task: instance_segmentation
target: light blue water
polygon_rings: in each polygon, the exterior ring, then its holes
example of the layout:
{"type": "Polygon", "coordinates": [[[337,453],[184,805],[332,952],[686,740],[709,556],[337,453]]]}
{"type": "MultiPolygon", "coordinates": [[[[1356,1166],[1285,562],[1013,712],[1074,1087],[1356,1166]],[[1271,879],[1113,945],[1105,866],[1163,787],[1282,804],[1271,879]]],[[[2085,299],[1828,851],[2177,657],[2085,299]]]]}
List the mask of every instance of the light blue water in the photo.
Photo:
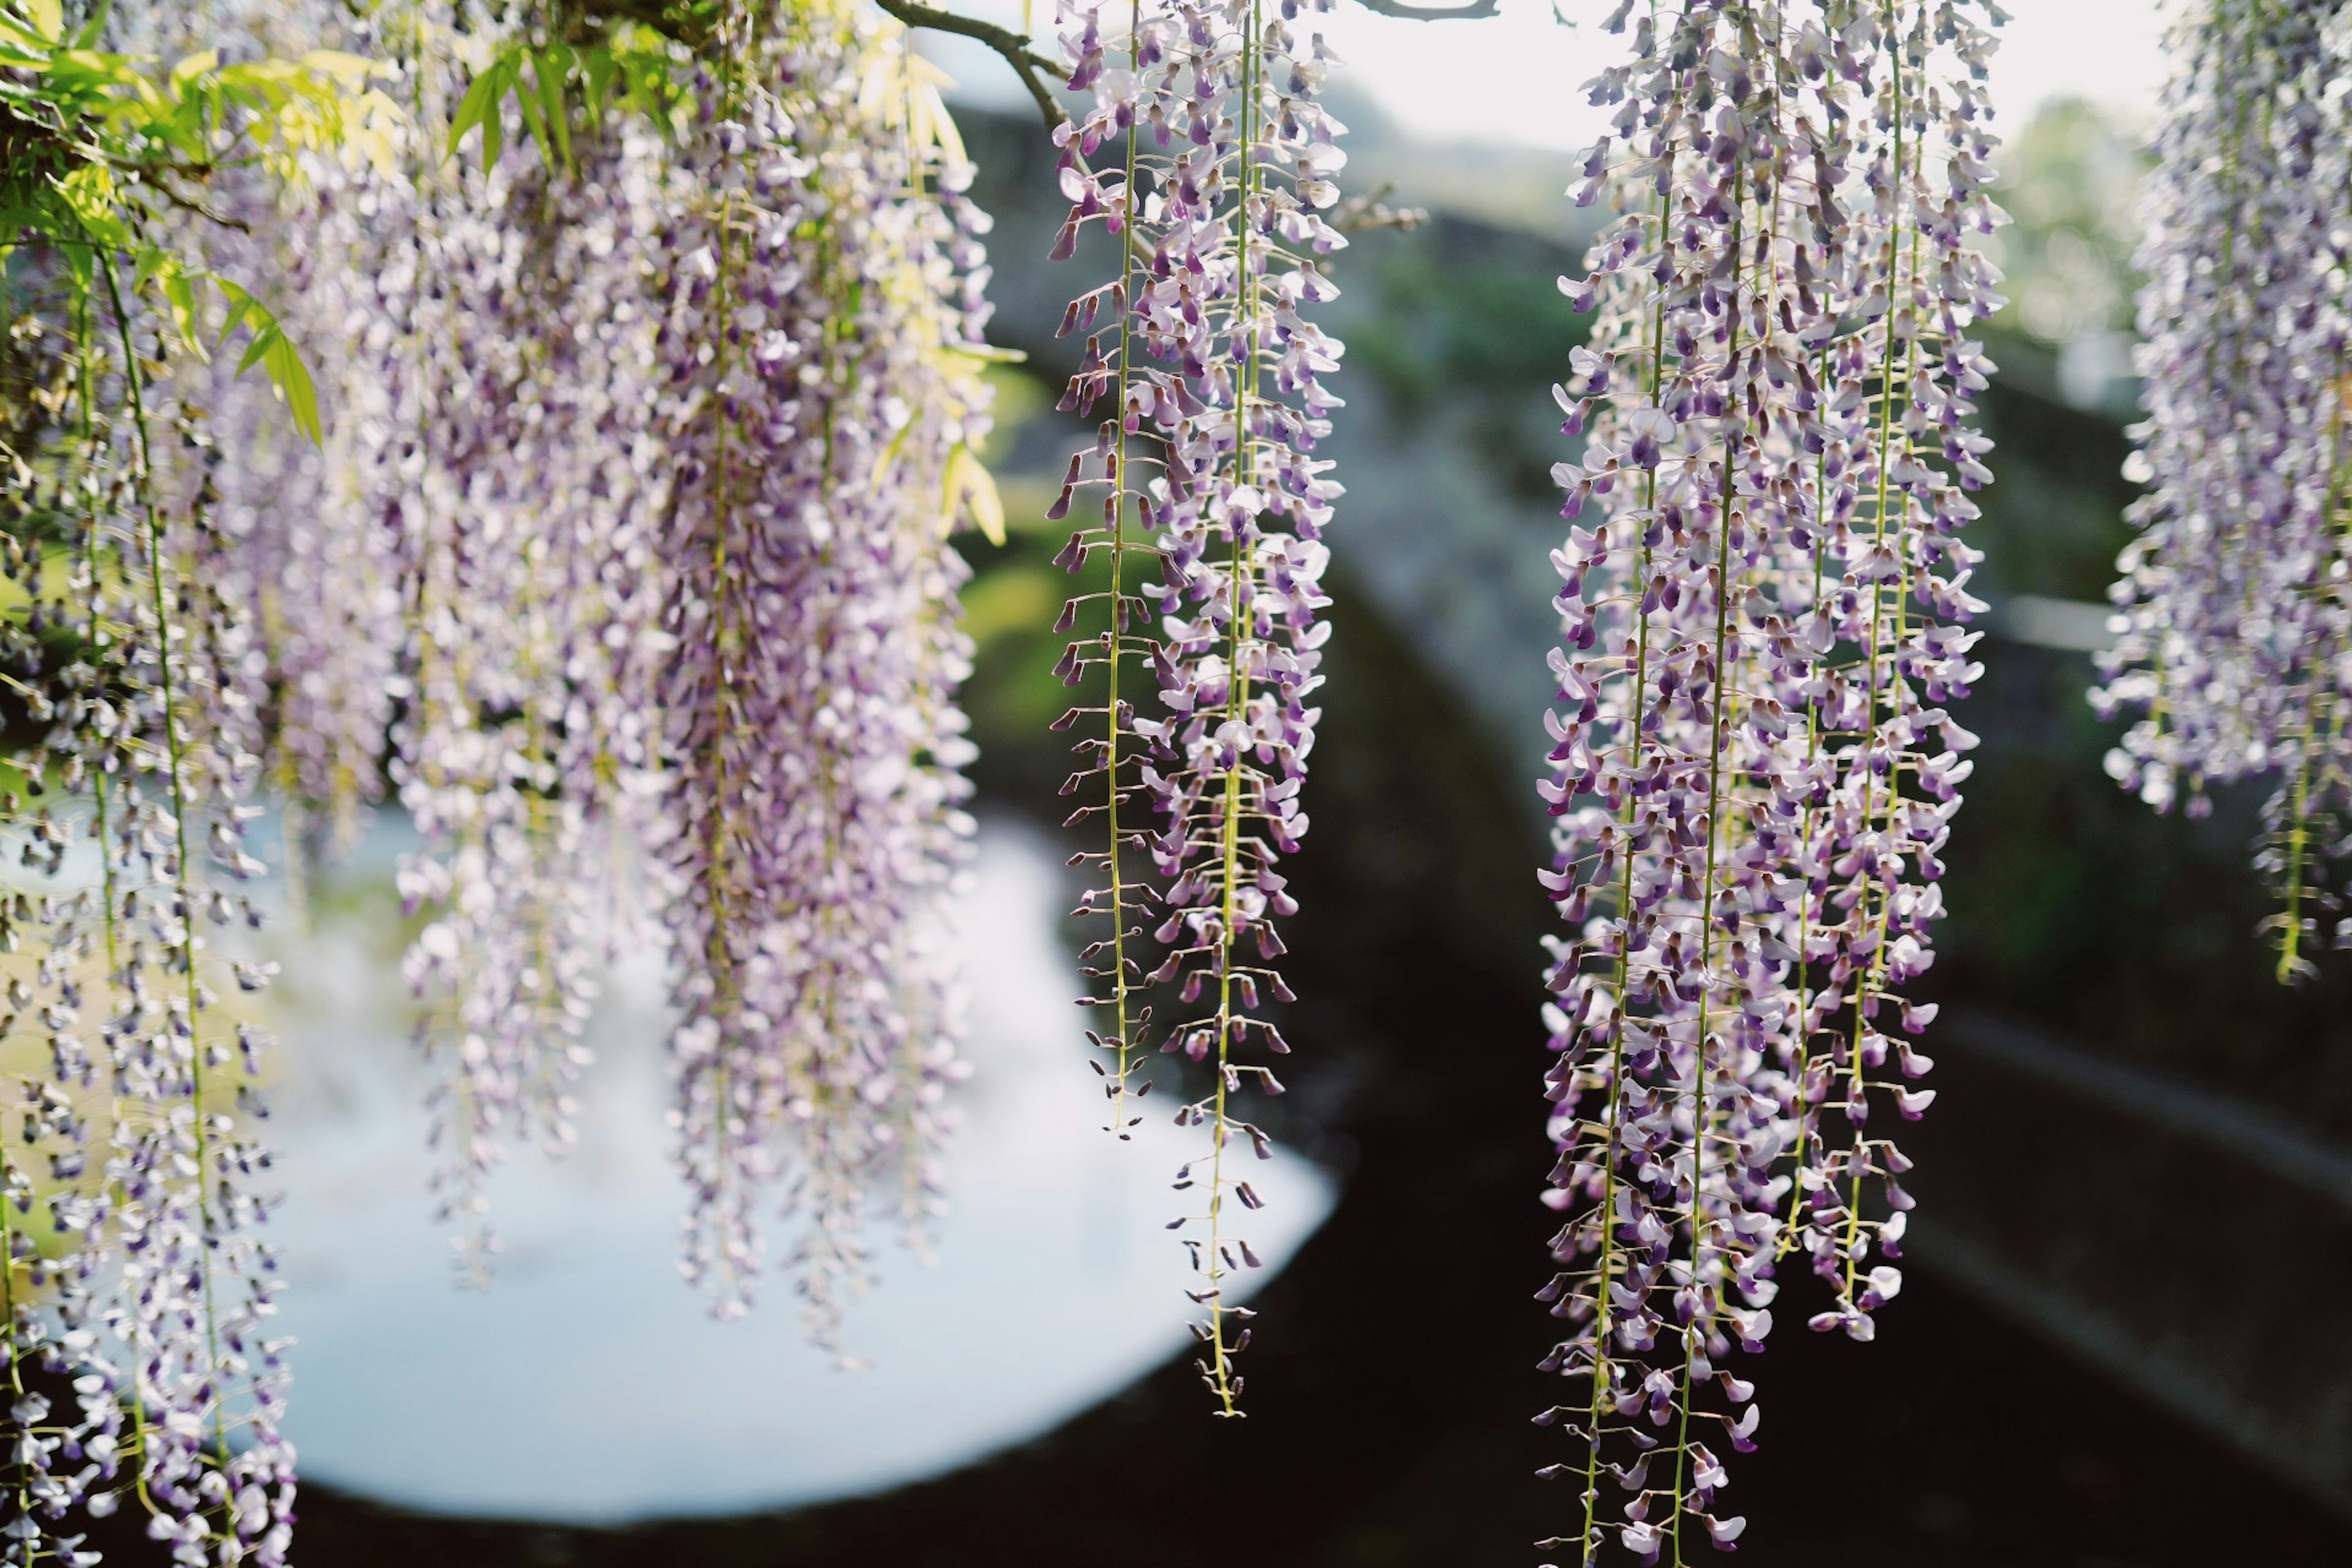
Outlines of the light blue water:
{"type": "MultiPolygon", "coordinates": [[[[586,1522],[752,1510],[872,1490],[947,1469],[1039,1433],[1109,1395],[1188,1344],[1185,1257],[1163,1224],[1187,1205],[1167,1183],[1203,1140],[1170,1125],[1165,1103],[1123,1144],[1100,1131],[1105,1106],[1078,1037],[1072,963],[1055,938],[1059,871],[1049,846],[1024,830],[989,827],[956,926],[970,989],[971,1079],[960,1090],[966,1121],[948,1157],[951,1213],[936,1226],[930,1267],[883,1241],[877,1289],[851,1310],[845,1347],[871,1367],[846,1373],[802,1341],[796,1303],[781,1278],[749,1320],[714,1323],[675,1267],[680,1190],[667,1165],[658,957],[640,951],[612,976],[591,1037],[599,1057],[583,1086],[580,1146],[559,1163],[522,1152],[492,1188],[506,1253],[488,1293],[454,1284],[446,1231],[429,1220],[422,1096],[388,894],[365,911],[274,937],[284,975],[269,995],[285,1044],[275,1135],[288,1201],[270,1225],[287,1275],[284,1325],[299,1338],[290,1431],[307,1477],[428,1511],[586,1522]]],[[[1282,1151],[1249,1173],[1268,1202],[1249,1233],[1271,1276],[1325,1216],[1335,1194],[1327,1176],[1303,1158],[1282,1151]]],[[[381,841],[355,867],[384,865],[381,841]]]]}

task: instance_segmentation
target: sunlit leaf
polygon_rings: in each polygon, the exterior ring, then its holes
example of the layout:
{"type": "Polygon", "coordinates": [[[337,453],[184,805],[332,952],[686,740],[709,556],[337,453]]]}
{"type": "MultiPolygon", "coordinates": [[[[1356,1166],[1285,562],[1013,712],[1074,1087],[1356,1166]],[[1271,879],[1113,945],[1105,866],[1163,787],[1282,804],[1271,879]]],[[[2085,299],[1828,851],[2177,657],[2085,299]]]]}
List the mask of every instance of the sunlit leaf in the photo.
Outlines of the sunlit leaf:
{"type": "Polygon", "coordinates": [[[479,127],[482,132],[484,166],[495,165],[502,147],[502,131],[499,108],[509,81],[506,61],[502,57],[476,77],[462,98],[449,123],[446,157],[455,158],[458,144],[468,131],[479,127]]]}
{"type": "Polygon", "coordinates": [[[554,137],[553,155],[568,167],[572,157],[563,86],[568,70],[570,51],[558,45],[539,53],[534,70],[547,127],[551,129],[554,137]]]}
{"type": "Polygon", "coordinates": [[[951,451],[945,468],[945,512],[947,524],[951,527],[958,515],[968,516],[973,526],[992,544],[1003,545],[1006,539],[1005,511],[994,478],[975,454],[966,446],[959,445],[951,451]]]}
{"type": "Polygon", "coordinates": [[[165,300],[176,332],[183,344],[201,362],[210,358],[198,321],[201,306],[198,289],[205,275],[192,274],[173,264],[161,268],[154,281],[165,300]]]}

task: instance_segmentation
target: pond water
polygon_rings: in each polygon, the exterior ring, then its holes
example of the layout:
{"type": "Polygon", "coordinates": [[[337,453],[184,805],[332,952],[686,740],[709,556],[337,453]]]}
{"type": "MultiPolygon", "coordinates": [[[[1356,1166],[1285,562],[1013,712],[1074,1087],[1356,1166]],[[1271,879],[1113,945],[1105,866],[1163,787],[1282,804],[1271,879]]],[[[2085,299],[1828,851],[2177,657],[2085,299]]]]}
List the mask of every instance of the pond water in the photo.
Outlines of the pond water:
{"type": "MultiPolygon", "coordinates": [[[[971,999],[964,1121],[948,1158],[951,1213],[937,1225],[930,1265],[884,1241],[876,1289],[850,1311],[845,1348],[868,1366],[849,1372],[802,1340],[797,1303],[781,1277],[749,1319],[716,1323],[676,1268],[681,1190],[667,1163],[660,961],[652,951],[628,952],[611,975],[590,1037],[597,1057],[583,1085],[579,1146],[561,1162],[520,1153],[491,1188],[503,1251],[487,1291],[456,1281],[446,1230],[430,1219],[421,1068],[413,1047],[388,872],[400,834],[383,826],[320,896],[310,929],[271,937],[283,973],[269,995],[282,1043],[275,1131],[286,1201],[270,1225],[285,1269],[284,1327],[298,1339],[290,1430],[307,1478],[421,1511],[582,1523],[741,1512],[877,1489],[954,1467],[1036,1434],[1112,1394],[1188,1344],[1185,1257],[1162,1226],[1182,1206],[1167,1184],[1200,1140],[1155,1113],[1123,1144],[1101,1131],[1104,1103],[1078,1038],[1074,965],[1059,937],[1060,866],[1043,837],[1009,825],[983,828],[971,888],[953,913],[971,999]]],[[[1251,1176],[1268,1200],[1251,1234],[1270,1279],[1331,1208],[1333,1184],[1307,1159],[1281,1149],[1251,1176]]]]}

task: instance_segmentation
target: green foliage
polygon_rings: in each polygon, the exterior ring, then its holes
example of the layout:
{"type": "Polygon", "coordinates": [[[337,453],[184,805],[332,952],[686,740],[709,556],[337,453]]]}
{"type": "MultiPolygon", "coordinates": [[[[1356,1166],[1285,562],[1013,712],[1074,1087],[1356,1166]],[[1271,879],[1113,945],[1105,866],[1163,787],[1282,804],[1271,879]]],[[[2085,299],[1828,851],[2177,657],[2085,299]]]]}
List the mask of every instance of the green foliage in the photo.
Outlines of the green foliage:
{"type": "Polygon", "coordinates": [[[1417,431],[1437,425],[1452,432],[1513,498],[1556,508],[1559,489],[1549,472],[1557,456],[1559,418],[1548,394],[1587,332],[1587,321],[1543,280],[1563,270],[1568,260],[1551,241],[1441,215],[1423,229],[1384,237],[1381,261],[1369,267],[1365,292],[1375,307],[1345,321],[1349,369],[1366,373],[1378,385],[1392,418],[1417,431]]]}
{"type": "Polygon", "coordinates": [[[286,403],[297,426],[315,440],[320,423],[312,381],[274,313],[247,289],[203,268],[174,233],[173,213],[218,222],[205,202],[206,184],[224,169],[258,166],[280,180],[296,180],[305,153],[331,153],[390,165],[399,110],[377,85],[382,68],[338,50],[225,64],[216,51],[204,50],[167,66],[154,58],[101,50],[104,8],[69,30],[59,0],[6,0],[0,9],[0,259],[26,250],[53,255],[75,296],[89,299],[100,256],[126,260],[133,291],[169,318],[184,348],[202,359],[240,331],[247,337],[240,370],[260,367],[286,403]],[[218,322],[209,324],[215,292],[222,301],[218,322]]]}
{"type": "Polygon", "coordinates": [[[593,125],[622,105],[640,109],[658,123],[667,122],[676,107],[675,51],[660,33],[632,24],[581,47],[520,31],[503,41],[477,73],[453,115],[447,132],[447,156],[455,157],[467,133],[478,130],[480,155],[485,167],[496,163],[505,144],[505,107],[510,100],[526,132],[555,167],[571,168],[572,122],[576,106],[593,125]]]}
{"type": "Polygon", "coordinates": [[[570,168],[575,123],[593,128],[616,113],[636,112],[659,126],[675,128],[684,100],[683,68],[710,42],[722,8],[711,0],[552,0],[499,40],[474,68],[471,80],[446,129],[447,156],[454,157],[466,136],[478,131],[478,153],[485,167],[495,163],[504,148],[509,103],[522,130],[555,167],[570,168]]]}
{"type": "Polygon", "coordinates": [[[2131,262],[2140,228],[2137,209],[2139,184],[2151,161],[2141,141],[2089,101],[2063,98],[2040,109],[2004,154],[2005,176],[2000,195],[2012,222],[1999,237],[1999,256],[2011,303],[2000,319],[2002,327],[2049,345],[2062,345],[2084,333],[2128,331],[2137,279],[2131,262]]]}

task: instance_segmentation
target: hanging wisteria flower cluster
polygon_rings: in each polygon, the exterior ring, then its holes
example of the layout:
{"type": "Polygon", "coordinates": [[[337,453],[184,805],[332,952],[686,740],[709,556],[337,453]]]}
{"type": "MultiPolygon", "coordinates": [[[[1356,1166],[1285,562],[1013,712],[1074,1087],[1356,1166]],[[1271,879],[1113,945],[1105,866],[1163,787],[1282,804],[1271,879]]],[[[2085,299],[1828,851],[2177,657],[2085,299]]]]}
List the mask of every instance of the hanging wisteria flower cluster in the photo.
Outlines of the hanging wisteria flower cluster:
{"type": "MultiPolygon", "coordinates": [[[[832,4],[728,13],[683,93],[564,130],[475,90],[522,40],[436,0],[378,7],[360,37],[402,99],[402,122],[343,158],[320,147],[292,185],[225,169],[188,244],[289,301],[281,335],[317,343],[317,444],[301,441],[266,385],[202,360],[201,296],[85,246],[35,279],[65,327],[44,352],[52,386],[17,468],[1,563],[28,610],[5,623],[6,687],[38,741],[13,761],[4,805],[24,873],[1,906],[9,1020],[47,1041],[47,1070],[24,1080],[0,1173],[10,1387],[5,1561],[91,1561],[58,1521],[135,1496],[181,1563],[284,1562],[294,1496],[260,1179],[258,1037],[224,998],[264,983],[228,931],[259,923],[241,885],[263,869],[242,836],[264,783],[289,802],[289,838],[346,839],[368,803],[396,796],[420,836],[399,885],[422,922],[407,962],[440,1075],[433,1107],[443,1197],[470,1261],[488,1249],[482,1182],[515,1139],[569,1140],[569,1087],[616,910],[614,856],[638,846],[673,942],[679,1162],[690,1183],[686,1266],[729,1314],[750,1300],[769,1224],[797,1216],[790,1259],[820,1342],[861,1279],[869,1209],[919,1226],[936,1206],[945,1085],[958,1074],[956,998],[933,929],[968,837],[954,525],[996,512],[976,450],[988,427],[979,215],[960,143],[901,28],[832,4]],[[482,157],[445,156],[470,101],[482,157]]],[[[321,5],[311,37],[339,37],[338,8],[321,5]]],[[[254,298],[225,283],[233,325],[254,298]]]]}
{"type": "Polygon", "coordinates": [[[1874,1309],[1894,1295],[1908,1199],[1886,1118],[1916,1118],[1933,1097],[1915,1037],[1933,1014],[1903,994],[1929,963],[1942,853],[1972,740],[1947,713],[1972,681],[1968,491],[1990,478],[1968,415],[1990,367],[1969,330],[1999,303],[1980,245],[1997,219],[1985,190],[1993,138],[1982,83],[1998,8],[1971,0],[1702,0],[1635,11],[1629,0],[1608,23],[1633,35],[1633,58],[1593,81],[1593,101],[1615,110],[1578,200],[1614,192],[1622,212],[1594,247],[1591,278],[1561,287],[1600,315],[1559,399],[1584,453],[1554,471],[1568,493],[1550,778],[1558,859],[1544,879],[1569,930],[1550,942],[1555,1167],[1548,1200],[1565,1214],[1544,1299],[1568,1332],[1543,1363],[1575,1391],[1538,1419],[1571,1435],[1573,1456],[1547,1470],[1579,1482],[1573,1530],[1551,1542],[1591,1563],[1610,1535],[1643,1561],[1738,1540],[1745,1521],[1723,1508],[1727,1450],[1751,1447],[1759,1409],[1731,1355],[1762,1348],[1788,1262],[1801,1258],[1828,1289],[1811,1323],[1868,1340],[1874,1309]]]}
{"type": "MultiPolygon", "coordinates": [[[[295,1486],[292,1451],[282,1437],[285,1342],[271,1332],[276,1264],[258,1230],[272,1201],[258,1130],[261,1039],[233,998],[266,982],[239,937],[260,920],[246,887],[264,868],[245,844],[268,738],[261,626],[240,599],[240,543],[219,482],[231,461],[215,443],[204,342],[192,320],[213,275],[150,237],[166,200],[88,175],[110,159],[166,144],[173,115],[215,129],[235,169],[284,175],[299,149],[333,137],[366,138],[385,106],[364,89],[367,63],[337,57],[278,70],[193,56],[157,87],[132,56],[111,53],[110,12],[72,20],[56,5],[9,11],[9,345],[40,368],[34,418],[9,427],[0,557],[14,609],[0,624],[0,681],[16,739],[0,798],[16,866],[0,898],[1,1032],[19,1050],[1,1104],[11,1134],[0,1161],[0,1287],[7,1373],[0,1561],[91,1563],[74,1514],[102,1519],[132,1500],[174,1563],[280,1564],[289,1552],[295,1486]],[[110,101],[119,125],[146,121],[136,141],[72,142],[80,168],[43,167],[41,114],[110,101]],[[80,244],[25,244],[37,237],[66,227],[80,244]]],[[[299,386],[280,325],[257,300],[222,279],[231,310],[219,338],[241,331],[279,387],[299,386]]],[[[168,185],[178,165],[158,154],[152,178],[168,185]]]]}
{"type": "MultiPolygon", "coordinates": [[[[930,927],[969,830],[956,688],[968,658],[953,605],[962,567],[945,542],[974,483],[987,398],[977,373],[979,219],[959,195],[969,175],[904,35],[830,6],[724,19],[676,140],[625,121],[573,151],[513,140],[479,166],[420,164],[409,179],[322,182],[318,245],[349,209],[364,297],[311,296],[368,349],[338,383],[304,548],[357,567],[276,608],[273,684],[307,697],[279,710],[288,780],[336,807],[375,792],[358,742],[392,719],[391,779],[425,843],[402,869],[404,896],[428,916],[408,960],[445,1073],[435,1104],[447,1205],[478,1222],[483,1179],[516,1134],[562,1144],[609,907],[614,854],[645,844],[670,934],[677,1004],[678,1157],[692,1191],[685,1267],[730,1315],[751,1300],[766,1219],[781,1205],[803,1217],[792,1261],[821,1339],[863,1274],[862,1220],[877,1183],[911,1225],[933,1206],[942,1085],[956,1072],[954,1003],[930,927]]],[[[459,47],[487,48],[423,5],[406,33],[419,121],[449,122],[459,47]]]]}
{"type": "Polygon", "coordinates": [[[2147,415],[2133,462],[2149,489],[2131,513],[2139,535],[2124,553],[2113,595],[2118,635],[2093,699],[2103,716],[2136,715],[2108,770],[2155,808],[2209,809],[2208,786],[2250,778],[2275,778],[2259,863],[2278,889],[2278,977],[2288,981],[2311,972],[2310,948],[2332,935],[2320,917],[2336,905],[2324,879],[2327,858],[2341,853],[2347,789],[2346,698],[2352,678],[2352,563],[2347,560],[2347,390],[2352,372],[2347,247],[2352,246],[2352,124],[2339,81],[2352,52],[2352,22],[2324,0],[2216,0],[2177,22],[2157,165],[2146,187],[2140,363],[2147,415]]]}
{"type": "MultiPolygon", "coordinates": [[[[432,1106],[443,1205],[466,1222],[457,1242],[470,1268],[494,1248],[480,1186],[512,1134],[568,1141],[568,1096],[598,957],[588,931],[610,850],[594,833],[619,824],[648,766],[621,668],[645,643],[646,540],[662,494],[641,437],[654,413],[645,235],[659,221],[656,154],[640,132],[589,150],[575,177],[556,181],[520,157],[487,171],[318,168],[294,213],[268,205],[252,229],[275,242],[248,269],[300,279],[292,318],[309,341],[352,342],[351,357],[323,365],[328,418],[318,447],[297,439],[261,395],[225,391],[224,415],[254,458],[226,476],[249,615],[263,630],[278,721],[274,758],[297,851],[315,811],[328,848],[351,837],[360,807],[394,791],[423,841],[399,871],[404,899],[427,915],[406,964],[425,1009],[419,1037],[444,1063],[432,1106]],[[614,302],[590,316],[562,304],[575,297],[614,302]]],[[[448,66],[420,47],[412,95],[426,123],[438,110],[448,66]]],[[[420,9],[410,39],[448,36],[445,19],[420,9]]]]}
{"type": "Polygon", "coordinates": [[[748,1300],[759,1263],[760,1211],[782,1182],[807,1221],[794,1259],[814,1330],[828,1335],[841,1296],[863,1277],[860,1218],[869,1185],[887,1173],[909,1225],[934,1206],[942,1088],[956,1073],[954,1002],[927,921],[970,834],[960,767],[971,752],[952,695],[969,660],[953,607],[964,568],[944,542],[986,414],[971,345],[980,330],[978,216],[960,196],[970,168],[931,158],[938,110],[920,102],[902,45],[884,52],[841,11],[789,9],[763,47],[774,89],[732,68],[698,85],[695,113],[716,123],[682,171],[697,195],[663,237],[672,285],[660,342],[671,372],[665,405],[676,492],[662,546],[675,564],[659,618],[666,655],[657,689],[671,821],[657,851],[677,890],[668,909],[677,970],[680,1160],[696,1194],[687,1267],[730,1313],[748,1300]]]}
{"type": "Polygon", "coordinates": [[[225,594],[234,546],[219,524],[214,450],[200,409],[172,395],[169,335],[135,308],[115,259],[100,252],[68,265],[70,400],[61,408],[47,477],[13,490],[1,565],[29,611],[5,631],[7,687],[39,736],[12,764],[5,800],[18,871],[0,924],[9,1031],[43,1041],[47,1070],[13,1079],[9,1152],[0,1158],[0,1304],[7,1319],[6,1562],[92,1561],[58,1523],[75,1504],[102,1517],[134,1494],[177,1563],[283,1562],[289,1537],[293,1455],[279,1436],[285,1381],[280,1341],[268,1334],[275,1263],[257,1230],[268,1206],[256,1090],[261,1039],[225,998],[263,984],[259,969],[234,959],[236,930],[259,921],[244,887],[262,868],[243,840],[262,765],[263,717],[248,689],[256,627],[225,594]]]}
{"type": "MultiPolygon", "coordinates": [[[[643,932],[667,937],[675,1157],[688,1192],[681,1268],[716,1313],[751,1305],[775,1241],[813,1337],[835,1351],[876,1217],[894,1215],[914,1240],[940,1205],[939,1152],[961,1071],[956,987],[939,949],[971,832],[959,523],[1001,521],[979,454],[989,424],[985,222],[966,196],[972,172],[898,16],[989,41],[1027,75],[1025,39],[900,0],[218,0],[201,8],[0,1],[16,92],[113,81],[58,124],[86,132],[153,110],[152,142],[78,168],[72,137],[12,139],[0,702],[28,738],[0,778],[18,872],[0,889],[0,1033],[37,1041],[45,1058],[0,1096],[0,1314],[7,1321],[0,1562],[93,1561],[67,1521],[132,1502],[188,1568],[287,1560],[295,1493],[264,1220],[262,1042],[233,998],[267,980],[238,932],[258,924],[246,835],[264,792],[283,808],[291,872],[390,802],[412,823],[407,968],[434,1068],[437,1197],[471,1272],[489,1258],[487,1181],[517,1144],[572,1140],[583,1034],[613,953],[643,932]],[[105,55],[201,30],[326,52],[290,75],[105,55]],[[269,159],[223,158],[205,139],[226,127],[278,139],[269,159]],[[338,137],[284,94],[367,105],[338,137]],[[206,352],[241,332],[269,383],[206,352]],[[170,184],[122,221],[130,171],[170,184]]],[[[1927,1110],[1931,960],[1944,853],[1972,744],[1971,491],[1990,479],[1972,405],[1992,371],[1975,332],[1998,304],[1986,90],[1995,0],[1620,0],[1624,61],[1590,84],[1611,121],[1575,194],[1616,214],[1563,289],[1595,324],[1557,391],[1572,459],[1556,563],[1549,1183],[1560,1401],[1537,1418],[1571,1439],[1549,1473],[1577,1485],[1562,1534],[1579,1564],[1731,1547],[1728,1453],[1759,1430],[1755,1389],[1735,1363],[1763,1346],[1785,1286],[1815,1329],[1873,1333],[1898,1289],[1909,1164],[1889,1131],[1927,1110]]],[[[1322,105],[1325,0],[1058,0],[1059,68],[1077,117],[1055,132],[1068,210],[1055,250],[1109,259],[1069,306],[1062,333],[1081,346],[1062,406],[1094,433],[1068,460],[1059,563],[1084,580],[1056,628],[1110,1128],[1137,1124],[1154,1054],[1184,1085],[1177,1121],[1200,1369],[1218,1415],[1240,1414],[1247,1157],[1271,1152],[1243,1093],[1279,1094],[1289,919],[1339,488],[1319,455],[1342,347],[1317,323],[1336,296],[1340,125],[1322,105]]],[[[2178,27],[2145,264],[2149,489],[2116,592],[2118,638],[2096,700],[2132,726],[2110,768],[2158,807],[2275,779],[2262,864],[2276,878],[2282,976],[2305,970],[2352,811],[2352,25],[2335,0],[2215,0],[2178,27]]]]}
{"type": "Polygon", "coordinates": [[[1227,1300],[1232,1274],[1258,1263],[1233,1213],[1260,1201],[1234,1163],[1241,1140],[1265,1157],[1266,1134],[1234,1112],[1241,1089],[1282,1092],[1267,1058],[1290,1048],[1262,1005],[1292,998],[1272,964],[1284,950],[1274,921],[1296,910],[1279,866],[1308,826],[1299,798],[1316,726],[1327,528],[1339,488],[1313,453],[1339,401],[1322,384],[1342,351],[1306,313],[1336,297],[1325,259],[1346,241],[1321,215],[1337,203],[1340,126],[1317,100],[1328,58],[1318,34],[1298,35],[1292,0],[1116,0],[1063,7],[1069,84],[1092,100],[1057,132],[1063,193],[1074,203],[1054,253],[1066,259],[1097,221],[1118,250],[1118,273],[1072,303],[1061,331],[1084,334],[1085,353],[1061,406],[1099,425],[1075,457],[1051,518],[1098,508],[1057,558],[1073,574],[1108,556],[1108,587],[1071,599],[1057,629],[1077,631],[1057,670],[1073,688],[1098,673],[1102,702],[1069,712],[1057,727],[1081,730],[1072,821],[1102,837],[1077,858],[1098,875],[1079,908],[1111,925],[1085,955],[1111,1027],[1099,1043],[1116,1131],[1131,1125],[1141,1056],[1150,1044],[1210,1069],[1202,1093],[1177,1111],[1179,1124],[1206,1130],[1206,1148],[1176,1178],[1195,1202],[1174,1222],[1198,1276],[1200,1369],[1223,1415],[1236,1415],[1248,1311],[1227,1300]],[[1155,1020],[1147,990],[1171,987],[1175,1016],[1155,1020]]]}

